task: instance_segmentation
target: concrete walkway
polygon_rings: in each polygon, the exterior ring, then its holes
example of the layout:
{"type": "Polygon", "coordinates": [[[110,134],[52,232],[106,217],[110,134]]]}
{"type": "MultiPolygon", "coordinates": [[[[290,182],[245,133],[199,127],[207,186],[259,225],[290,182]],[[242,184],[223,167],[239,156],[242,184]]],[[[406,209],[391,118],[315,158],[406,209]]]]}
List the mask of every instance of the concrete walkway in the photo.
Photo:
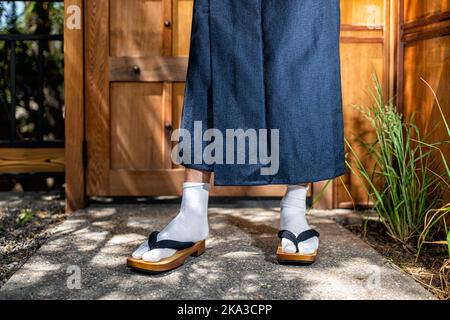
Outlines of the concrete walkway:
{"type": "Polygon", "coordinates": [[[207,244],[207,251],[202,257],[190,260],[182,267],[167,274],[151,276],[130,271],[124,266],[127,256],[146,236],[150,230],[160,230],[177,212],[178,205],[172,204],[94,206],[77,213],[55,229],[51,238],[0,290],[0,299],[434,299],[431,295],[411,278],[391,267],[389,263],[365,243],[330,219],[330,213],[313,212],[309,220],[321,233],[321,246],[319,260],[311,267],[279,266],[275,259],[277,242],[278,210],[275,201],[236,201],[226,205],[213,205],[210,209],[211,232],[207,244]],[[79,290],[77,280],[78,270],[80,275],[79,290]]]}

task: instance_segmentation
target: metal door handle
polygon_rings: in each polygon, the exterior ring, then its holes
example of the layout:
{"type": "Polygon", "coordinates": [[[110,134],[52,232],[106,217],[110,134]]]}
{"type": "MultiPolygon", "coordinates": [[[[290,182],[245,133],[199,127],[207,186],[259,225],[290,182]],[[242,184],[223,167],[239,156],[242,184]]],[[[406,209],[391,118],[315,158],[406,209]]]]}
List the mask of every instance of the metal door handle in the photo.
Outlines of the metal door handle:
{"type": "Polygon", "coordinates": [[[173,127],[171,123],[167,122],[165,122],[164,126],[167,131],[171,132],[173,129],[173,127]]]}
{"type": "Polygon", "coordinates": [[[132,68],[132,69],[135,74],[139,74],[140,72],[141,71],[139,66],[138,65],[134,65],[132,68]]]}

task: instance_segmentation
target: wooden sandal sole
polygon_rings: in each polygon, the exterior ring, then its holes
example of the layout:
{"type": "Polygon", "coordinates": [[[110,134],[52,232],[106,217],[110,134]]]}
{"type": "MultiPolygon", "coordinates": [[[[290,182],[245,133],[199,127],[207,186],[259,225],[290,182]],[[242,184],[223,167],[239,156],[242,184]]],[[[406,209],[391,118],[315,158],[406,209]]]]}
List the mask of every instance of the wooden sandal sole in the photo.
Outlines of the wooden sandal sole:
{"type": "Polygon", "coordinates": [[[192,247],[182,250],[178,251],[173,255],[169,257],[156,262],[148,262],[141,259],[129,258],[127,260],[127,267],[128,267],[134,270],[147,272],[150,273],[160,273],[170,271],[175,269],[183,265],[189,256],[197,257],[201,255],[205,252],[205,240],[197,242],[192,247]]]}
{"type": "Polygon", "coordinates": [[[281,244],[279,244],[277,251],[277,259],[280,264],[291,265],[307,266],[312,264],[315,262],[317,255],[317,251],[312,254],[289,253],[287,253],[283,252],[281,244]]]}

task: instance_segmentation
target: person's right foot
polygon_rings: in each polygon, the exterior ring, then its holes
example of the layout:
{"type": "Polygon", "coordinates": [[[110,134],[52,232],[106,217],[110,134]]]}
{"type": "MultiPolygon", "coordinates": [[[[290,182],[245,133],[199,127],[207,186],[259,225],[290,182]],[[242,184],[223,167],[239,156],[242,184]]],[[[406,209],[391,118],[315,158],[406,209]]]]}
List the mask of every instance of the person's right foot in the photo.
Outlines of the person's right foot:
{"type": "MultiPolygon", "coordinates": [[[[188,182],[183,184],[183,193],[181,207],[180,211],[176,217],[158,234],[157,241],[164,240],[172,240],[184,242],[197,242],[201,240],[205,240],[209,231],[207,209],[208,211],[209,184],[205,183],[198,183],[188,182]]],[[[156,249],[150,250],[147,240],[138,247],[138,248],[132,255],[133,258],[151,262],[155,262],[171,256],[177,252],[177,250],[171,249],[156,249]]]]}

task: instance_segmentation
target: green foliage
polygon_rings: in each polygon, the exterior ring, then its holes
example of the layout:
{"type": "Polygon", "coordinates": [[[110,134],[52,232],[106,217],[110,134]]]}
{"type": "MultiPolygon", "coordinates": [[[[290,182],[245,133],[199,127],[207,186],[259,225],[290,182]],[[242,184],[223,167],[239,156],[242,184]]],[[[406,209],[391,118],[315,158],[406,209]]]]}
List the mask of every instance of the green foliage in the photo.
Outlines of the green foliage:
{"type": "Polygon", "coordinates": [[[376,138],[373,142],[361,140],[361,144],[366,152],[368,157],[375,164],[372,168],[365,166],[367,162],[363,162],[353,146],[346,140],[350,155],[355,159],[354,164],[347,160],[347,165],[352,173],[361,180],[370,198],[374,204],[374,208],[391,237],[406,245],[412,240],[421,238],[422,243],[426,240],[442,230],[442,223],[444,219],[441,213],[437,215],[431,214],[443,205],[443,185],[445,185],[445,176],[438,172],[441,164],[436,161],[443,157],[436,157],[442,145],[450,142],[446,141],[431,144],[425,143],[420,131],[414,123],[414,114],[407,121],[397,110],[394,104],[390,101],[384,101],[381,86],[376,76],[373,76],[374,89],[369,92],[374,104],[368,108],[354,107],[367,119],[374,131],[376,138]],[[427,232],[423,235],[424,228],[428,228],[427,232]]]}
{"type": "Polygon", "coordinates": [[[24,225],[26,224],[34,218],[34,214],[32,211],[28,209],[25,209],[21,211],[18,217],[18,221],[20,225],[24,225]]]}
{"type": "MultiPolygon", "coordinates": [[[[15,50],[16,58],[17,90],[16,95],[16,115],[17,122],[16,139],[23,140],[35,140],[37,136],[37,126],[39,115],[38,97],[41,91],[43,95],[44,113],[44,140],[64,140],[64,121],[63,117],[64,93],[63,89],[64,77],[63,44],[59,41],[41,41],[44,59],[44,86],[42,91],[39,85],[39,47],[37,41],[17,41],[15,50]]],[[[0,1],[0,34],[63,34],[64,3],[50,2],[21,1],[0,1]]],[[[11,55],[10,42],[0,40],[0,140],[9,140],[9,130],[11,103],[10,63],[11,55]]]]}
{"type": "Polygon", "coordinates": [[[0,32],[4,34],[11,34],[15,33],[28,34],[37,34],[42,33],[59,34],[63,33],[64,22],[64,5],[60,2],[48,2],[26,1],[0,1],[0,32]]]}

